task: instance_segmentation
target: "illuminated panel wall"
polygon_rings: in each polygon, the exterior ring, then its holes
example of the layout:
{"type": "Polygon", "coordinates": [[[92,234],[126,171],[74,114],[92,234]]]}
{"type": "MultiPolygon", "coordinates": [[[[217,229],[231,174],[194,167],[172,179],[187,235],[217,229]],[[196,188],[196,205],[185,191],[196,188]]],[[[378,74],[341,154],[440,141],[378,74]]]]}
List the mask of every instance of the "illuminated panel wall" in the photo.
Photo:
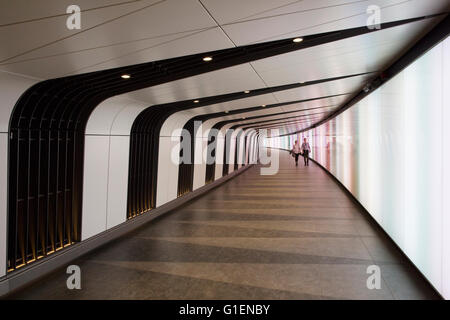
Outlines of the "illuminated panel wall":
{"type": "MultiPolygon", "coordinates": [[[[446,299],[450,298],[450,115],[450,38],[447,38],[416,61],[388,82],[361,101],[332,120],[312,130],[301,134],[308,137],[312,147],[312,157],[320,163],[344,184],[391,237],[431,283],[446,299]]],[[[283,137],[269,139],[264,143],[268,146],[277,146],[281,148],[290,148],[283,137]]]]}

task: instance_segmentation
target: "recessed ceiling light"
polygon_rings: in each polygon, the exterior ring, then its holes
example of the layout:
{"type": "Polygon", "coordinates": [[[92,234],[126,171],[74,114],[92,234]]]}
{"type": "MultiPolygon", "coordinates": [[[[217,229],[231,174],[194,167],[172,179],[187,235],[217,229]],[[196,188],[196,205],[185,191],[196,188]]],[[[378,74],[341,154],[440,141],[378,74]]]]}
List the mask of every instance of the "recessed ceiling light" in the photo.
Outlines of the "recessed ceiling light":
{"type": "Polygon", "coordinates": [[[306,82],[304,81],[300,81],[300,84],[304,84],[306,82]]]}
{"type": "Polygon", "coordinates": [[[266,107],[265,103],[264,105],[263,103],[262,107],[266,107]]]}
{"type": "Polygon", "coordinates": [[[223,112],[228,113],[230,112],[227,110],[223,112]]]}
{"type": "Polygon", "coordinates": [[[132,77],[128,74],[124,74],[120,76],[122,77],[120,78],[127,79],[131,78],[132,77]]]}
{"type": "Polygon", "coordinates": [[[199,100],[195,100],[192,102],[196,103],[199,103],[199,100]]]}
{"type": "Polygon", "coordinates": [[[243,92],[247,94],[251,92],[248,90],[247,90],[243,92]]]}
{"type": "Polygon", "coordinates": [[[303,38],[301,38],[297,37],[299,38],[295,38],[294,37],[293,42],[298,43],[302,42],[303,40],[303,38]]]}
{"type": "Polygon", "coordinates": [[[208,57],[204,57],[203,60],[203,61],[208,62],[213,60],[214,59],[210,56],[206,56],[208,57]]]}

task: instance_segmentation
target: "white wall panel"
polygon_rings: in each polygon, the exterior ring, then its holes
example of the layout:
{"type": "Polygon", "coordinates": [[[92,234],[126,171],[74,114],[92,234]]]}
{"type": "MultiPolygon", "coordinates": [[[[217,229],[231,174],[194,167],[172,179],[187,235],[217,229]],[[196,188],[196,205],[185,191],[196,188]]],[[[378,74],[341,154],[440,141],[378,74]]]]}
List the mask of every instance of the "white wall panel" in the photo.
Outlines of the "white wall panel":
{"type": "Polygon", "coordinates": [[[146,103],[130,99],[124,96],[116,96],[104,101],[93,110],[86,127],[86,140],[91,144],[85,146],[85,163],[90,167],[85,167],[84,176],[84,181],[90,183],[85,187],[89,189],[83,193],[83,215],[82,220],[83,224],[83,238],[92,236],[126,221],[129,165],[130,131],[134,121],[141,111],[148,107],[146,103]],[[91,146],[100,143],[101,147],[97,149],[91,146]],[[86,192],[94,192],[94,194],[87,194],[86,192]],[[92,168],[99,168],[98,171],[92,168]],[[86,226],[87,230],[84,229],[86,221],[86,226]]]}
{"type": "Polygon", "coordinates": [[[175,136],[174,132],[177,131],[178,133],[175,135],[179,136],[179,134],[178,129],[183,128],[184,126],[188,121],[188,120],[197,115],[198,114],[192,111],[182,111],[176,113],[169,116],[161,127],[160,136],[175,136]]]}
{"type": "Polygon", "coordinates": [[[7,152],[2,152],[7,150],[8,140],[8,133],[0,133],[0,278],[6,274],[6,270],[7,238],[7,152]]]}
{"type": "Polygon", "coordinates": [[[82,223],[82,241],[101,232],[106,230],[107,212],[108,167],[109,157],[109,150],[110,136],[85,136],[85,143],[84,170],[83,193],[83,204],[82,208],[83,212],[82,223]]]}
{"type": "Polygon", "coordinates": [[[244,163],[243,162],[243,156],[245,152],[244,146],[245,138],[245,132],[240,133],[242,134],[238,134],[237,138],[238,144],[238,156],[237,161],[238,165],[238,169],[242,167],[244,163]]]}
{"type": "Polygon", "coordinates": [[[199,188],[205,184],[206,174],[206,166],[205,159],[208,140],[208,136],[204,137],[203,133],[203,129],[205,124],[202,124],[195,133],[194,156],[194,170],[193,187],[193,191],[199,188]]]}
{"type": "Polygon", "coordinates": [[[160,136],[159,147],[158,172],[157,185],[156,206],[160,206],[168,202],[177,198],[178,182],[178,164],[180,148],[180,141],[173,141],[175,137],[160,136]]]}
{"type": "Polygon", "coordinates": [[[217,138],[216,151],[216,155],[215,176],[215,180],[216,180],[222,177],[223,171],[223,162],[225,142],[225,136],[220,132],[217,138]]]}
{"type": "Polygon", "coordinates": [[[110,139],[109,162],[108,196],[107,207],[107,224],[106,222],[107,229],[111,228],[121,223],[126,221],[128,186],[128,178],[130,138],[129,136],[111,136],[110,139]]]}
{"type": "Polygon", "coordinates": [[[10,116],[17,101],[23,93],[33,85],[40,81],[39,80],[16,74],[9,73],[0,71],[0,132],[8,132],[10,116]]]}
{"type": "Polygon", "coordinates": [[[117,115],[126,107],[126,103],[131,100],[120,97],[113,97],[106,100],[101,103],[95,108],[91,114],[87,123],[85,133],[88,134],[110,134],[111,127],[117,115]]]}
{"type": "Polygon", "coordinates": [[[232,135],[230,141],[230,154],[229,167],[228,172],[230,173],[234,171],[234,162],[236,150],[236,137],[232,135]]]}
{"type": "Polygon", "coordinates": [[[145,109],[149,107],[145,102],[141,102],[135,101],[137,102],[131,102],[126,105],[126,107],[121,110],[116,116],[111,126],[110,133],[112,135],[130,135],[131,129],[134,122],[138,115],[145,109]]]}
{"type": "MultiPolygon", "coordinates": [[[[230,173],[234,171],[235,157],[237,152],[238,159],[239,161],[239,151],[236,147],[237,144],[239,148],[238,142],[239,144],[238,140],[237,135],[238,137],[238,133],[242,131],[242,129],[238,128],[234,130],[231,136],[231,142],[232,140],[231,147],[232,147],[230,156],[231,158],[230,166],[229,167],[229,171],[230,173]]],[[[240,161],[236,162],[239,163],[239,162],[240,161]]]]}

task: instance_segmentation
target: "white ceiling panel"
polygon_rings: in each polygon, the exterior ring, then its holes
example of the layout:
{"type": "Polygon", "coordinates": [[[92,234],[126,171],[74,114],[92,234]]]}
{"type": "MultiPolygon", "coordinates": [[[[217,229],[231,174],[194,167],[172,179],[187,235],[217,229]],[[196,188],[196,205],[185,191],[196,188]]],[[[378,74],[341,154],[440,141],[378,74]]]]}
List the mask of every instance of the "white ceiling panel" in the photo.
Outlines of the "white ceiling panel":
{"type": "Polygon", "coordinates": [[[183,35],[171,36],[165,39],[160,39],[152,45],[145,44],[143,43],[133,49],[123,46],[125,52],[112,55],[112,59],[102,59],[96,62],[92,62],[84,61],[82,67],[70,71],[71,74],[76,74],[119,67],[152,61],[167,59],[175,57],[228,48],[232,47],[233,45],[220,29],[216,28],[201,32],[196,32],[183,35]]]}
{"type": "MultiPolygon", "coordinates": [[[[100,10],[87,11],[81,13],[81,30],[69,30],[66,26],[66,22],[68,15],[58,15],[53,17],[15,24],[7,25],[8,23],[25,21],[36,18],[43,17],[57,13],[61,14],[65,13],[66,9],[71,4],[71,1],[63,1],[59,4],[54,1],[25,1],[18,1],[20,6],[14,1],[2,1],[2,9],[1,14],[8,16],[1,19],[0,40],[4,43],[9,43],[10,45],[1,47],[0,56],[0,61],[29,51],[68,37],[63,43],[70,44],[73,40],[75,43],[77,38],[90,33],[96,29],[90,29],[96,26],[103,29],[113,28],[113,24],[120,24],[124,18],[119,19],[109,23],[106,22],[123,15],[130,13],[156,2],[157,1],[142,1],[121,6],[107,7],[100,10]],[[36,14],[30,16],[30,12],[23,8],[28,8],[32,10],[36,10],[36,14]],[[20,34],[20,38],[16,37],[20,34]],[[49,11],[44,13],[45,10],[49,11]]],[[[90,6],[88,1],[83,1],[77,4],[82,8],[96,7],[94,0],[90,6]]],[[[32,56],[41,50],[45,53],[45,47],[23,55],[24,58],[32,56]]],[[[95,39],[85,38],[88,44],[83,44],[83,47],[95,44],[95,39]]],[[[103,34],[109,38],[114,34],[103,34]]],[[[105,5],[105,1],[101,1],[99,5],[105,5]]]]}
{"type": "Polygon", "coordinates": [[[380,70],[391,62],[393,56],[404,50],[424,27],[426,23],[423,21],[376,32],[329,43],[318,46],[252,62],[253,66],[269,85],[291,83],[344,75],[374,71],[380,70]]]}
{"type": "Polygon", "coordinates": [[[137,43],[132,46],[125,44],[111,47],[107,47],[61,55],[53,55],[49,57],[40,59],[25,59],[18,63],[0,63],[0,70],[30,75],[36,77],[46,79],[101,70],[147,62],[171,58],[175,56],[192,54],[207,51],[226,48],[230,46],[228,39],[217,29],[213,29],[200,34],[193,35],[189,37],[182,38],[178,35],[169,36],[164,38],[152,39],[137,43]],[[191,47],[193,43],[197,44],[194,51],[191,47]]]}
{"type": "MultiPolygon", "coordinates": [[[[197,0],[169,0],[163,1],[144,0],[118,6],[108,7],[97,10],[82,12],[82,30],[67,30],[66,25],[67,15],[8,26],[0,27],[0,41],[11,44],[0,48],[0,68],[4,70],[31,75],[42,78],[58,77],[69,74],[86,72],[164,59],[207,51],[227,48],[233,46],[232,42],[227,38],[197,0]],[[18,40],[17,34],[22,35],[18,40]]],[[[8,5],[2,4],[6,11],[11,11],[9,21],[22,21],[31,17],[21,14],[12,1],[8,5]]],[[[66,3],[62,1],[57,7],[65,13],[66,3]]],[[[84,9],[86,1],[78,4],[84,9]]],[[[49,6],[49,15],[55,11],[49,6]]],[[[94,6],[94,1],[89,1],[90,7],[94,6]]],[[[38,5],[46,7],[42,0],[38,5]]],[[[46,1],[55,6],[55,1],[46,1]]],[[[38,6],[36,0],[32,6],[38,6]]],[[[99,0],[99,6],[105,3],[99,0]]]]}
{"type": "Polygon", "coordinates": [[[372,0],[368,1],[354,0],[341,1],[331,0],[276,1],[249,0],[245,1],[237,0],[201,0],[223,27],[226,32],[237,45],[242,45],[259,42],[281,39],[296,36],[313,34],[357,27],[366,25],[368,15],[366,10],[371,4],[379,7],[381,11],[381,22],[385,22],[404,19],[447,11],[448,1],[444,0],[431,0],[427,1],[419,0],[372,0]]]}
{"type": "MultiPolygon", "coordinates": [[[[0,0],[0,17],[1,25],[15,23],[23,21],[32,20],[48,17],[63,15],[66,13],[66,8],[70,5],[74,4],[74,1],[70,0],[41,0],[37,1],[23,0],[16,0],[12,1],[8,0],[0,0]]],[[[120,0],[77,0],[76,3],[82,10],[91,10],[100,7],[116,5],[126,2],[122,7],[129,5],[130,1],[120,0]]],[[[135,1],[132,5],[143,6],[144,1],[135,1]]],[[[152,1],[157,3],[157,0],[152,1]]]]}

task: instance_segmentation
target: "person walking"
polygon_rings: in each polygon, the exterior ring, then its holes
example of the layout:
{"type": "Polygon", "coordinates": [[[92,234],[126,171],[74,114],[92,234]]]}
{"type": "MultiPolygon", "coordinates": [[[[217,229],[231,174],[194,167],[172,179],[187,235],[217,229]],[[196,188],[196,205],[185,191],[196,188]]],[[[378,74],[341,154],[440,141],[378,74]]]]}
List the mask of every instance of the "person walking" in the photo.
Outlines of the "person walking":
{"type": "Polygon", "coordinates": [[[298,165],[298,159],[301,152],[301,148],[299,143],[297,139],[294,144],[293,149],[291,151],[291,155],[292,153],[295,159],[295,163],[297,167],[298,165]]]}
{"type": "Polygon", "coordinates": [[[304,164],[305,166],[309,166],[309,154],[311,150],[309,143],[307,142],[307,138],[304,138],[304,141],[301,146],[301,151],[303,155],[304,159],[304,164]]]}

